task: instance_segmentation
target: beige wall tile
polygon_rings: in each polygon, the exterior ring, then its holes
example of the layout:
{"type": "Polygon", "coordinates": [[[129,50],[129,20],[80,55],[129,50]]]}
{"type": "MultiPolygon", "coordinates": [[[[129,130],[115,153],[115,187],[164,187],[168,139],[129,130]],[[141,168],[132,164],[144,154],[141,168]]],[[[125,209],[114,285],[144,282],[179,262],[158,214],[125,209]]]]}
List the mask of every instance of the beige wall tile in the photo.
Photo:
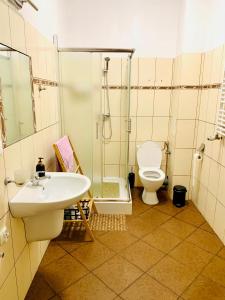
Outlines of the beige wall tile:
{"type": "Polygon", "coordinates": [[[20,300],[24,299],[27,292],[31,283],[32,278],[31,276],[30,261],[28,245],[24,248],[24,249],[15,266],[16,268],[16,273],[18,288],[18,299],[20,300]]]}
{"type": "Polygon", "coordinates": [[[7,5],[5,3],[1,2],[0,3],[0,18],[1,22],[0,31],[0,43],[10,46],[11,44],[10,28],[9,23],[9,9],[7,5]]]}
{"type": "Polygon", "coordinates": [[[200,184],[198,197],[197,204],[198,209],[199,209],[203,216],[204,216],[206,212],[207,200],[207,189],[204,185],[200,184]]]}
{"type": "Polygon", "coordinates": [[[170,105],[171,97],[171,90],[155,90],[154,105],[154,116],[169,116],[170,105]]]}
{"type": "Polygon", "coordinates": [[[180,74],[181,75],[182,59],[181,55],[177,56],[176,57],[174,60],[173,68],[173,72],[172,85],[175,86],[180,85],[181,83],[181,78],[180,74]]]}
{"type": "Polygon", "coordinates": [[[222,139],[221,144],[221,155],[220,162],[225,168],[225,139],[222,139]]]}
{"type": "Polygon", "coordinates": [[[137,137],[136,137],[138,141],[140,141],[151,140],[152,136],[152,126],[153,118],[151,117],[137,117],[137,137]]]}
{"type": "Polygon", "coordinates": [[[200,180],[201,184],[203,184],[206,188],[208,185],[209,178],[210,164],[210,159],[206,156],[204,154],[202,166],[200,174],[200,180]]]}
{"type": "Polygon", "coordinates": [[[199,116],[199,120],[204,121],[206,121],[207,117],[208,101],[209,93],[208,89],[203,89],[200,93],[200,101],[199,116]]]}
{"type": "Polygon", "coordinates": [[[172,75],[173,59],[171,58],[156,58],[156,76],[155,85],[158,86],[171,86],[172,79],[172,75]]]}
{"type": "Polygon", "coordinates": [[[219,175],[220,167],[218,163],[213,160],[212,159],[210,163],[209,178],[208,185],[208,189],[212,195],[213,194],[216,198],[218,190],[219,175]]]}
{"type": "Polygon", "coordinates": [[[142,86],[154,86],[155,82],[155,68],[156,62],[155,58],[139,58],[139,85],[142,86]]]}
{"type": "Polygon", "coordinates": [[[104,167],[104,176],[105,176],[108,177],[106,176],[112,177],[110,176],[117,177],[119,176],[119,165],[107,165],[107,163],[104,167]]]}
{"type": "Polygon", "coordinates": [[[11,225],[12,235],[13,243],[13,247],[15,262],[21,254],[27,242],[26,241],[25,230],[23,221],[19,218],[15,218],[11,216],[10,215],[11,225]]]}
{"type": "Polygon", "coordinates": [[[217,200],[215,215],[214,221],[213,228],[221,240],[224,240],[225,228],[225,217],[224,219],[225,211],[225,207],[218,201],[217,200]]]}
{"type": "Polygon", "coordinates": [[[152,140],[157,141],[167,141],[168,139],[168,130],[169,118],[167,117],[153,117],[153,127],[152,140]]]}
{"type": "Polygon", "coordinates": [[[111,58],[109,62],[108,80],[109,85],[121,85],[122,81],[122,62],[121,58],[111,58]]]}
{"type": "Polygon", "coordinates": [[[219,91],[216,89],[209,89],[208,98],[208,103],[207,110],[206,121],[210,123],[214,123],[215,125],[217,112],[218,106],[218,97],[219,91]]]}
{"type": "Polygon", "coordinates": [[[201,144],[205,142],[205,131],[206,123],[201,121],[199,121],[198,124],[197,130],[197,134],[196,147],[198,148],[201,144]]]}
{"type": "Polygon", "coordinates": [[[4,159],[2,155],[0,155],[0,189],[0,220],[2,216],[5,215],[8,210],[8,200],[7,189],[5,185],[4,184],[4,180],[6,176],[5,175],[5,168],[4,159]]]}
{"type": "Polygon", "coordinates": [[[134,84],[134,86],[138,85],[138,71],[139,65],[138,58],[132,58],[131,63],[131,83],[132,87],[134,84]]]}
{"type": "MultiPolygon", "coordinates": [[[[120,131],[121,133],[120,122],[121,118],[119,117],[111,117],[111,122],[112,134],[111,141],[120,141],[120,131]]],[[[110,125],[109,121],[106,121],[105,124],[105,132],[106,136],[109,136],[110,132],[110,125]]]]}
{"type": "MultiPolygon", "coordinates": [[[[22,167],[21,152],[20,143],[16,143],[14,144],[9,146],[4,149],[4,157],[6,174],[5,175],[11,179],[14,179],[14,173],[15,171],[20,169],[21,171],[22,167]]],[[[7,186],[8,196],[10,200],[20,189],[20,187],[19,187],[14,184],[10,184],[8,185],[7,186]]]]}
{"type": "Polygon", "coordinates": [[[21,147],[21,151],[22,167],[23,171],[25,171],[26,175],[26,179],[30,179],[33,174],[34,174],[35,170],[35,165],[37,161],[37,159],[34,155],[34,142],[33,135],[24,139],[20,142],[21,147]]]}
{"type": "MultiPolygon", "coordinates": [[[[123,117],[121,117],[121,141],[127,141],[128,134],[127,133],[127,128],[128,130],[127,123],[127,118],[123,117]]],[[[131,141],[135,141],[136,139],[136,117],[130,117],[131,121],[131,133],[129,135],[129,140],[131,141]]]]}
{"type": "MultiPolygon", "coordinates": [[[[121,104],[121,91],[119,90],[109,90],[110,109],[111,116],[120,116],[121,114],[120,108],[121,104]]],[[[107,110],[107,106],[105,101],[105,111],[107,110]]]]}
{"type": "Polygon", "coordinates": [[[11,35],[12,43],[12,47],[24,53],[26,53],[25,33],[25,26],[23,18],[16,12],[12,9],[9,9],[10,25],[11,35]]]}
{"type": "Polygon", "coordinates": [[[130,142],[129,145],[129,165],[135,165],[136,159],[136,154],[137,150],[136,146],[136,142],[130,142]]]}
{"type": "Polygon", "coordinates": [[[137,116],[152,116],[153,114],[153,108],[154,94],[154,90],[139,90],[138,93],[138,99],[137,112],[137,116]]]}
{"type": "Polygon", "coordinates": [[[137,99],[138,95],[138,91],[136,90],[131,90],[130,99],[130,116],[136,116],[137,112],[137,107],[138,97],[137,99]]]}
{"type": "Polygon", "coordinates": [[[193,151],[190,149],[176,149],[175,151],[174,170],[174,175],[190,175],[191,173],[191,168],[193,151]]]}
{"type": "Polygon", "coordinates": [[[177,123],[176,143],[176,147],[179,148],[193,148],[194,144],[195,126],[195,120],[178,120],[177,123]]]}
{"type": "Polygon", "coordinates": [[[201,79],[201,83],[204,84],[209,84],[211,83],[212,65],[213,55],[213,51],[210,51],[203,54],[203,57],[202,72],[201,79]]]}
{"type": "Polygon", "coordinates": [[[0,290],[0,299],[16,300],[18,299],[17,289],[17,285],[16,278],[15,270],[14,267],[6,280],[0,290]]]}
{"type": "Polygon", "coordinates": [[[9,238],[7,242],[1,246],[0,247],[0,252],[2,252],[5,254],[3,258],[1,258],[0,263],[0,271],[1,269],[0,276],[0,287],[6,279],[8,275],[12,269],[14,264],[13,250],[12,241],[12,235],[9,217],[9,213],[8,212],[0,221],[0,228],[3,228],[5,225],[9,232],[9,238]]]}
{"type": "Polygon", "coordinates": [[[179,102],[178,115],[178,119],[195,119],[196,117],[197,108],[198,98],[198,90],[190,89],[185,89],[180,91],[179,102]]]}
{"type": "Polygon", "coordinates": [[[199,84],[200,76],[201,58],[201,54],[200,54],[194,53],[196,54],[182,54],[181,58],[182,62],[181,71],[181,85],[194,85],[199,84]]]}
{"type": "Polygon", "coordinates": [[[209,192],[207,193],[206,206],[205,217],[208,222],[211,226],[213,226],[215,214],[216,204],[217,201],[215,197],[209,192]]]}
{"type": "Polygon", "coordinates": [[[105,164],[119,164],[120,158],[120,142],[110,142],[105,144],[105,164]]]}
{"type": "Polygon", "coordinates": [[[32,278],[33,278],[36,272],[41,261],[42,256],[41,258],[40,242],[39,241],[37,242],[33,242],[28,244],[30,257],[31,268],[31,272],[32,278]]]}
{"type": "Polygon", "coordinates": [[[221,46],[213,50],[212,59],[211,79],[210,82],[213,83],[221,83],[223,79],[224,67],[223,60],[224,46],[221,46]]]}
{"type": "Polygon", "coordinates": [[[225,168],[224,166],[220,166],[219,178],[218,187],[217,197],[220,202],[225,206],[225,168]]]}

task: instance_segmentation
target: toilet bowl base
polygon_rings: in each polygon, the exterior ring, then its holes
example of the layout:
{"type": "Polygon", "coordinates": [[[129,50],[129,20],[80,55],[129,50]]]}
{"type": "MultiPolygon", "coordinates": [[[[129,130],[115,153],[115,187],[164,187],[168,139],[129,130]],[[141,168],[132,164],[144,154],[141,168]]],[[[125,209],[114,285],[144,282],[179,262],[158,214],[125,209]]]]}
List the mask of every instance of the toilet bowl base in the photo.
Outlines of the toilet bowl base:
{"type": "Polygon", "coordinates": [[[151,205],[155,205],[159,203],[159,202],[156,192],[148,192],[144,189],[142,196],[142,199],[145,204],[151,205]]]}

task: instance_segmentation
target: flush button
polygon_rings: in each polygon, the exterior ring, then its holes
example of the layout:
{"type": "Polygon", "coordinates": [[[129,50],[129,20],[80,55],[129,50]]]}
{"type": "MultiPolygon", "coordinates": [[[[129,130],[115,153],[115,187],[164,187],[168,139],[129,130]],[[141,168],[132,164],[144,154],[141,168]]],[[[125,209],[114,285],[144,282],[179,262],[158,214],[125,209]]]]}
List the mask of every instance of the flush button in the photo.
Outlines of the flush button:
{"type": "Polygon", "coordinates": [[[0,246],[1,246],[8,241],[9,237],[9,232],[6,226],[4,226],[0,231],[0,246]]]}

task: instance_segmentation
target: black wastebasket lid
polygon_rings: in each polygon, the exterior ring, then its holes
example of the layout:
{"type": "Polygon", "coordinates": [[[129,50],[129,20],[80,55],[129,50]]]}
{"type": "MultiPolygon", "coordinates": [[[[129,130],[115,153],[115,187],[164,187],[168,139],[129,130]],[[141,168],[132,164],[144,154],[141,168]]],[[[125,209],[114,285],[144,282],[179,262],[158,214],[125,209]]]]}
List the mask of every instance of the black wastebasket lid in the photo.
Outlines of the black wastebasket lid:
{"type": "Polygon", "coordinates": [[[187,192],[187,190],[185,186],[179,185],[175,185],[173,188],[174,191],[177,191],[182,192],[180,191],[184,192],[187,192]]]}

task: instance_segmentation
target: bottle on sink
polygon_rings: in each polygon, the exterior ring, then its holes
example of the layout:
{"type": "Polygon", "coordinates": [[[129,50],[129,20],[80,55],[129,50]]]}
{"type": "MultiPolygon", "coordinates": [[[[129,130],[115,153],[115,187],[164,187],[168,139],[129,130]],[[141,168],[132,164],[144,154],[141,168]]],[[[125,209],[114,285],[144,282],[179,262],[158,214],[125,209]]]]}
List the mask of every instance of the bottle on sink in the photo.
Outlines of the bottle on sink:
{"type": "Polygon", "coordinates": [[[42,162],[43,159],[45,159],[41,157],[37,158],[39,159],[38,164],[36,166],[36,172],[39,177],[44,177],[45,175],[45,166],[42,162]]]}

